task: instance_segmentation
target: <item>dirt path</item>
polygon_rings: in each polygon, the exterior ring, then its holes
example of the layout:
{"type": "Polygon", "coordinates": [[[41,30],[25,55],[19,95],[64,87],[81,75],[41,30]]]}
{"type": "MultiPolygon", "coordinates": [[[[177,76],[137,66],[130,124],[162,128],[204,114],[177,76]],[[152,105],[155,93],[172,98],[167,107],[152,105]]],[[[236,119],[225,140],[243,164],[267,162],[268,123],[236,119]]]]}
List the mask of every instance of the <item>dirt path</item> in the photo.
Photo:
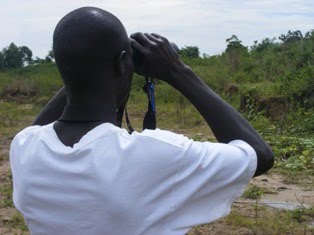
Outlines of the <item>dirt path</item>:
{"type": "Polygon", "coordinates": [[[286,182],[286,178],[280,175],[276,174],[272,174],[271,176],[262,176],[255,178],[251,181],[251,185],[255,185],[259,187],[267,189],[267,190],[261,197],[260,203],[276,208],[287,209],[295,209],[302,206],[308,208],[314,206],[314,187],[313,182],[309,181],[309,186],[303,187],[294,184],[290,184],[286,182]]]}

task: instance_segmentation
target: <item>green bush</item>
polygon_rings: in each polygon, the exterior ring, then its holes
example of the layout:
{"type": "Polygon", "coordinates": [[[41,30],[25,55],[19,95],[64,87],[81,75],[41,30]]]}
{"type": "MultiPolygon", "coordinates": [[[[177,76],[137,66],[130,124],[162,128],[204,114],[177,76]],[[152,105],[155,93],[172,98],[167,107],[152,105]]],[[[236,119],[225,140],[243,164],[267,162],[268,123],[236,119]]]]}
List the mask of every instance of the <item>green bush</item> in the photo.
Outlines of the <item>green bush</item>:
{"type": "Polygon", "coordinates": [[[4,87],[1,93],[1,97],[7,100],[22,101],[34,96],[38,94],[39,88],[37,84],[34,80],[24,79],[14,79],[8,84],[4,87]]]}
{"type": "Polygon", "coordinates": [[[275,135],[271,135],[266,137],[266,139],[271,146],[273,151],[275,155],[276,163],[277,166],[292,170],[314,169],[314,139],[307,139],[299,137],[294,137],[275,135]]]}

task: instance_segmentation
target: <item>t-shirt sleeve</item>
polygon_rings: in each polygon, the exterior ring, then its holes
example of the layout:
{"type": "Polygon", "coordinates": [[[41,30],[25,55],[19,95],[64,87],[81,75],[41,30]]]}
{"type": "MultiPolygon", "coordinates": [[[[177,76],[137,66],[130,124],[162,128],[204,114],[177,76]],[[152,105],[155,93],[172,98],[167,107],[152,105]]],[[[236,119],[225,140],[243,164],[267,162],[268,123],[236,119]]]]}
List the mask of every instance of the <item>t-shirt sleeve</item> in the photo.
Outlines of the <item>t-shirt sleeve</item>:
{"type": "Polygon", "coordinates": [[[17,134],[13,139],[10,146],[10,165],[12,173],[13,183],[13,201],[17,209],[20,209],[20,203],[21,195],[22,195],[19,191],[23,185],[21,185],[21,179],[26,176],[23,173],[23,169],[24,171],[22,164],[20,163],[26,160],[23,160],[23,156],[24,146],[30,144],[32,140],[28,137],[35,133],[40,129],[40,126],[31,126],[24,129],[17,134]]]}
{"type": "Polygon", "coordinates": [[[184,145],[184,152],[177,160],[177,170],[173,192],[173,213],[169,216],[168,223],[168,228],[172,230],[183,231],[190,227],[201,224],[208,223],[225,216],[230,212],[232,202],[242,195],[247,184],[254,174],[256,169],[257,161],[256,154],[252,147],[245,142],[240,140],[236,140],[226,144],[219,143],[201,142],[186,139],[184,145]]]}

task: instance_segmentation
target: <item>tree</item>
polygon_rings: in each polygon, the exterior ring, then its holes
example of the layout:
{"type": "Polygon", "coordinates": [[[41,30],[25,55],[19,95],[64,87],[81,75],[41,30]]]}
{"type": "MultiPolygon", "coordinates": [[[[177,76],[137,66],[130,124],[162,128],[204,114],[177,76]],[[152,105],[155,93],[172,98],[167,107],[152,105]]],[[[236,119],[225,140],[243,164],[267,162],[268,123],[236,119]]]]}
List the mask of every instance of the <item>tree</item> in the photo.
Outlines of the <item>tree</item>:
{"type": "Polygon", "coordinates": [[[51,50],[47,53],[49,54],[45,57],[45,61],[48,62],[52,62],[54,59],[54,55],[53,50],[51,50]]]}
{"type": "Polygon", "coordinates": [[[242,45],[242,41],[238,39],[239,38],[235,35],[232,35],[230,38],[226,39],[226,41],[228,44],[226,49],[226,53],[227,52],[234,50],[240,50],[247,51],[247,48],[246,47],[242,45]]]}
{"type": "Polygon", "coordinates": [[[4,64],[6,69],[22,67],[23,63],[22,57],[20,52],[17,46],[13,43],[12,42],[9,46],[3,49],[4,60],[4,64]]]}
{"type": "Polygon", "coordinates": [[[36,65],[45,63],[48,61],[46,59],[42,59],[36,56],[34,60],[32,62],[33,65],[36,65]]]}
{"type": "Polygon", "coordinates": [[[312,39],[314,42],[314,30],[313,30],[306,32],[306,33],[304,37],[306,39],[312,39]]]}
{"type": "Polygon", "coordinates": [[[4,70],[5,66],[4,68],[4,56],[2,52],[0,52],[0,70],[4,70]]]}
{"type": "Polygon", "coordinates": [[[238,71],[243,63],[240,63],[247,57],[248,57],[248,48],[242,45],[242,41],[238,39],[239,38],[235,35],[232,35],[230,38],[226,39],[227,45],[227,47],[225,51],[228,59],[228,61],[233,71],[233,72],[238,71]]]}
{"type": "Polygon", "coordinates": [[[297,41],[301,41],[303,39],[303,35],[301,31],[300,30],[292,31],[290,29],[286,35],[285,34],[281,34],[281,36],[279,36],[279,38],[282,42],[286,44],[289,43],[295,42],[297,41]]]}
{"type": "Polygon", "coordinates": [[[23,63],[23,64],[27,63],[25,64],[30,64],[32,61],[32,52],[28,47],[24,46],[20,47],[19,46],[19,50],[21,54],[23,63]]]}
{"type": "Polygon", "coordinates": [[[256,41],[254,41],[254,45],[251,48],[251,50],[256,50],[257,52],[261,52],[269,48],[273,48],[276,44],[275,42],[276,38],[275,37],[271,38],[270,38],[266,37],[268,38],[263,39],[261,43],[259,43],[256,41]]]}
{"type": "Polygon", "coordinates": [[[200,53],[199,50],[200,49],[196,46],[185,46],[185,48],[181,48],[181,50],[179,52],[180,55],[184,57],[193,58],[198,58],[200,53]]]}
{"type": "Polygon", "coordinates": [[[27,47],[26,46],[18,47],[12,42],[9,46],[3,49],[2,52],[3,68],[5,69],[18,68],[22,67],[27,64],[31,64],[32,60],[32,51],[27,47]]]}

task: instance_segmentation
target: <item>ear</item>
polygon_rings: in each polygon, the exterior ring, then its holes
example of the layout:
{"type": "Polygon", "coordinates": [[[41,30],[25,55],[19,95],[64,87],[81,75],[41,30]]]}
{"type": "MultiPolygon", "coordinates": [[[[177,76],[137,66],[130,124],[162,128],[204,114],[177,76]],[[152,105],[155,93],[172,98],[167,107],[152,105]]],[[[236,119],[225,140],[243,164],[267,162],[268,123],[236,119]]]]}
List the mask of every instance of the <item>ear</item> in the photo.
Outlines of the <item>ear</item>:
{"type": "Polygon", "coordinates": [[[116,70],[119,75],[121,75],[125,73],[126,69],[126,53],[125,51],[121,51],[121,52],[117,58],[116,63],[116,70]]]}

